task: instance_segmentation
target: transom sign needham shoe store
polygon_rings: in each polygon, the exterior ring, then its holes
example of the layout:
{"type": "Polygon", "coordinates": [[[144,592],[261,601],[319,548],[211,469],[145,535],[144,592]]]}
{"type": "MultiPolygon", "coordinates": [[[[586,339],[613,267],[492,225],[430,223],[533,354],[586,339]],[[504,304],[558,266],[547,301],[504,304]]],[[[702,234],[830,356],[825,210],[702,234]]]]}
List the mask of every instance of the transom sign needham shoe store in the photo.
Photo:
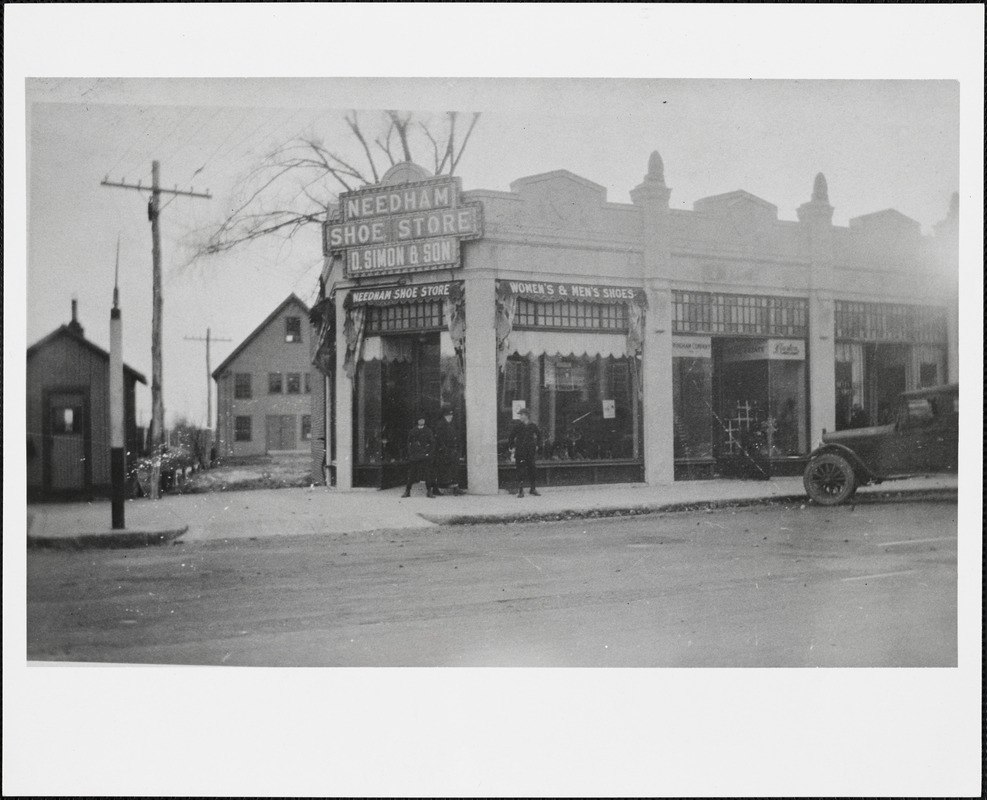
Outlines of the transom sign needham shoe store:
{"type": "Polygon", "coordinates": [[[313,455],[337,488],[401,486],[407,472],[407,434],[421,415],[432,425],[444,407],[451,408],[462,460],[459,479],[472,493],[490,494],[515,485],[506,441],[522,407],[542,431],[537,466],[539,486],[634,482],[658,485],[679,479],[800,474],[822,431],[883,423],[900,391],[958,380],[957,195],[931,236],[922,235],[919,223],[894,210],[877,211],[835,227],[825,177],[805,177],[808,200],[797,209],[797,221],[779,220],[777,207],[742,190],[696,200],[691,211],[670,208],[662,160],[655,151],[629,203],[608,202],[605,188],[564,170],[518,179],[509,192],[462,189],[459,177],[434,177],[409,162],[392,167],[379,184],[341,195],[338,213],[324,228],[325,264],[312,320],[316,330],[314,362],[325,379],[314,383],[313,455]]]}

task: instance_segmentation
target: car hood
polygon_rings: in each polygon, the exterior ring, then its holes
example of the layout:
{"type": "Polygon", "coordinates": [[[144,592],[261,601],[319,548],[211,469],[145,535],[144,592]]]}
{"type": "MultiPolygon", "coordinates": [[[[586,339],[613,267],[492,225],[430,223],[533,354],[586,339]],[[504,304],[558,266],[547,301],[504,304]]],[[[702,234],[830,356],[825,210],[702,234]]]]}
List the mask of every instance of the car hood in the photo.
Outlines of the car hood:
{"type": "Polygon", "coordinates": [[[887,435],[893,431],[895,426],[890,424],[843,430],[836,432],[828,432],[822,435],[822,441],[827,444],[834,443],[846,445],[850,445],[855,442],[859,441],[887,435]]]}

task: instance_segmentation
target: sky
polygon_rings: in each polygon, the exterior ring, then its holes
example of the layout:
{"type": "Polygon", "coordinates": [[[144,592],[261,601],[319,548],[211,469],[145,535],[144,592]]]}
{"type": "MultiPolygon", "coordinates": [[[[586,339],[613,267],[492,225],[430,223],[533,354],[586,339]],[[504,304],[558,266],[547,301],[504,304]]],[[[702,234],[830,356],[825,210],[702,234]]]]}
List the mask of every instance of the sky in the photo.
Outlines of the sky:
{"type": "MultiPolygon", "coordinates": [[[[23,530],[24,348],[69,320],[74,296],[87,337],[106,348],[118,237],[126,362],[150,378],[151,245],[145,193],[101,186],[102,179],[148,182],[152,158],[161,161],[162,186],[209,191],[213,199],[168,198],[162,213],[165,417],[204,421],[207,385],[204,342],[186,340],[211,332],[213,369],[291,292],[310,302],[321,261],[318,232],[188,264],[190,242],[223,218],[242,179],[271,146],[313,131],[335,142],[347,109],[483,112],[459,171],[465,189],[505,190],[519,177],[564,168],[605,187],[610,201],[627,202],[655,148],[662,154],[673,207],[688,209],[700,197],[743,189],[776,205],[783,220],[809,199],[815,173],[826,174],[835,223],[891,207],[929,228],[944,217],[952,191],[961,192],[961,380],[967,394],[982,392],[983,5],[329,4],[17,4],[4,7],[4,379],[4,530],[23,530]]],[[[4,549],[4,794],[29,793],[39,777],[54,778],[46,760],[57,750],[68,792],[132,792],[143,780],[151,793],[377,794],[611,792],[684,797],[719,784],[727,795],[822,794],[964,796],[971,763],[979,783],[981,525],[976,516],[960,530],[960,667],[955,670],[462,670],[318,670],[300,671],[38,667],[24,664],[24,540],[8,537],[4,549]],[[105,745],[122,737],[145,737],[147,760],[107,770],[105,745]],[[252,768],[271,753],[290,770],[252,768]],[[511,767],[492,771],[487,753],[511,767]]],[[[963,507],[981,508],[979,480],[961,477],[963,507]]],[[[964,405],[964,424],[982,430],[976,397],[964,405]]],[[[150,418],[150,391],[137,396],[145,424],[150,418]]]]}
{"type": "MultiPolygon", "coordinates": [[[[465,189],[509,190],[512,180],[562,168],[605,186],[609,201],[628,203],[630,190],[642,180],[651,150],[662,153],[674,208],[689,209],[697,199],[742,188],[778,206],[780,219],[795,220],[797,206],[808,201],[816,172],[827,175],[835,223],[891,207],[918,221],[926,232],[946,215],[951,193],[959,190],[959,83],[955,81],[540,79],[501,78],[448,80],[384,79],[87,79],[33,80],[28,83],[28,204],[27,337],[30,344],[69,320],[73,297],[88,338],[106,348],[118,237],[120,242],[120,291],[125,323],[124,361],[151,379],[151,232],[145,208],[151,192],[103,186],[102,181],[149,186],[152,160],[160,161],[162,187],[211,194],[211,199],[162,196],[163,392],[167,426],[181,419],[206,426],[207,392],[216,393],[205,365],[214,370],[290,292],[312,304],[323,259],[315,225],[290,239],[277,237],[192,261],[195,246],[234,209],[248,175],[276,148],[315,135],[354,163],[363,159],[343,120],[349,109],[358,109],[369,131],[379,129],[380,108],[400,107],[433,121],[445,110],[482,113],[458,168],[465,189]]],[[[150,390],[139,388],[138,422],[150,420],[150,390]]],[[[415,158],[427,165],[432,156],[421,136],[415,158]]]]}

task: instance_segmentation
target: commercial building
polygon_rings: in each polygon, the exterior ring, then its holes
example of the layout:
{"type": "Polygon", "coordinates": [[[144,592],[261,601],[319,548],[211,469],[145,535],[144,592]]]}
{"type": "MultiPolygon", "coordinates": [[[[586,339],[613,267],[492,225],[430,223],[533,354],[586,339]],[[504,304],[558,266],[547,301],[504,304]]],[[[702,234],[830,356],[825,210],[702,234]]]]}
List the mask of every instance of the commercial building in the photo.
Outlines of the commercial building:
{"type": "MultiPolygon", "coordinates": [[[[77,302],[72,300],[72,321],[61,326],[27,349],[27,486],[29,499],[68,498],[109,496],[111,492],[110,459],[110,355],[85,337],[83,327],[77,318],[77,302]]],[[[129,461],[140,454],[140,437],[136,421],[136,383],[148,383],[142,374],[124,364],[124,445],[129,461]]]]}
{"type": "Polygon", "coordinates": [[[459,178],[433,177],[414,164],[398,164],[377,185],[341,195],[338,214],[325,226],[325,265],[313,318],[319,332],[315,360],[323,377],[314,395],[317,445],[312,451],[339,488],[397,485],[403,480],[406,433],[420,414],[432,421],[443,405],[453,407],[463,455],[463,479],[474,493],[492,493],[514,480],[506,446],[509,428],[523,406],[542,429],[544,443],[537,462],[542,482],[549,485],[639,481],[657,485],[681,478],[799,473],[822,430],[880,421],[898,391],[957,380],[957,202],[931,237],[922,235],[919,223],[891,209],[852,219],[847,227],[834,226],[826,178],[806,176],[807,201],[797,209],[797,221],[779,220],[777,207],[742,190],[700,199],[690,211],[670,208],[662,160],[656,151],[629,203],[608,202],[604,187],[563,170],[518,179],[508,191],[462,191],[459,178]]]}
{"type": "Polygon", "coordinates": [[[311,361],[312,337],[308,322],[309,308],[292,293],[212,372],[217,385],[217,452],[221,458],[310,451],[312,437],[311,392],[314,372],[311,361]]]}

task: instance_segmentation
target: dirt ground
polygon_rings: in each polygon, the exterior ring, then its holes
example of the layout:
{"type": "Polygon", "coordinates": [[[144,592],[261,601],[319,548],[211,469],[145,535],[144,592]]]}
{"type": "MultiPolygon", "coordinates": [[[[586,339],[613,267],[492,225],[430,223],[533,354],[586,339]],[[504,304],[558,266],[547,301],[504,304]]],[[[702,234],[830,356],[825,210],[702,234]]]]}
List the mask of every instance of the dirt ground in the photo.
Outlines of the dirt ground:
{"type": "Polygon", "coordinates": [[[212,468],[193,473],[172,491],[179,493],[188,493],[258,489],[303,487],[322,482],[322,476],[312,476],[311,457],[306,453],[303,457],[266,457],[231,459],[212,468]]]}

